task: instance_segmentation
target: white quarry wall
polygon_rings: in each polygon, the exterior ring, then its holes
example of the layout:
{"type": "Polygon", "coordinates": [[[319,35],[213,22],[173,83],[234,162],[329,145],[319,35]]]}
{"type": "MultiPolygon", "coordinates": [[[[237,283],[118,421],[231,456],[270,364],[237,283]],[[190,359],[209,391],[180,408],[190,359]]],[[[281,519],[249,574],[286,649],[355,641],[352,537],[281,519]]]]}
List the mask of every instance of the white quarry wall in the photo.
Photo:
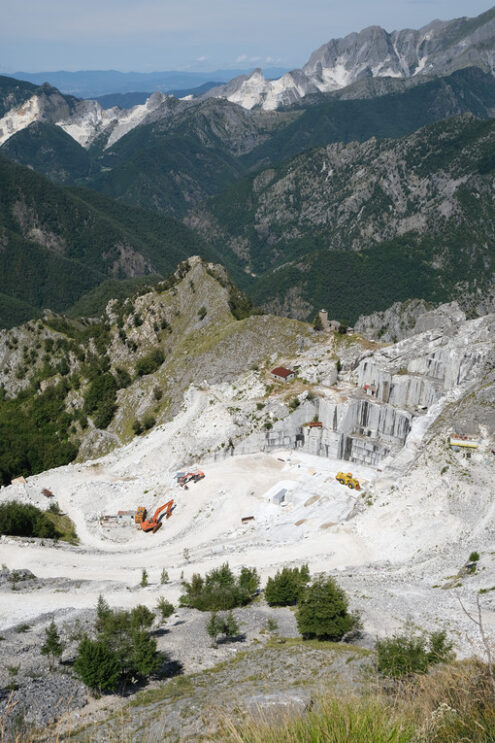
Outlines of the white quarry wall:
{"type": "Polygon", "coordinates": [[[304,402],[294,413],[284,419],[276,422],[269,431],[252,434],[235,447],[235,454],[248,454],[260,451],[268,452],[279,448],[300,449],[306,453],[331,458],[338,458],[376,466],[393,451],[398,450],[404,445],[412,423],[412,414],[394,408],[372,400],[351,398],[342,403],[336,403],[324,398],[304,402]],[[311,422],[316,414],[324,426],[311,428],[303,424],[311,422]]]}

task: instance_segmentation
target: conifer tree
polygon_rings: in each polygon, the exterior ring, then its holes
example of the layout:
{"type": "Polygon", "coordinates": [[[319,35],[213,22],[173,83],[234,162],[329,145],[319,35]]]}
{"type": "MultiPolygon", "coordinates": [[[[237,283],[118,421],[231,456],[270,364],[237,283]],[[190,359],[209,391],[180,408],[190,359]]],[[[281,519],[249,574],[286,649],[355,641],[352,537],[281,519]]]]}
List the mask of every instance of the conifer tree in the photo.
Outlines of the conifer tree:
{"type": "Polygon", "coordinates": [[[48,656],[50,669],[52,669],[56,659],[60,658],[64,649],[64,645],[61,640],[54,620],[52,620],[49,626],[45,630],[45,642],[41,648],[41,654],[48,656]]]}
{"type": "Polygon", "coordinates": [[[88,636],[84,636],[79,645],[77,658],[74,663],[74,670],[85,685],[99,693],[106,691],[116,691],[121,677],[121,666],[117,653],[102,640],[91,640],[88,636]]]}
{"type": "Polygon", "coordinates": [[[162,596],[158,600],[156,607],[160,612],[162,620],[164,621],[174,613],[174,607],[172,603],[168,601],[162,596]]]}

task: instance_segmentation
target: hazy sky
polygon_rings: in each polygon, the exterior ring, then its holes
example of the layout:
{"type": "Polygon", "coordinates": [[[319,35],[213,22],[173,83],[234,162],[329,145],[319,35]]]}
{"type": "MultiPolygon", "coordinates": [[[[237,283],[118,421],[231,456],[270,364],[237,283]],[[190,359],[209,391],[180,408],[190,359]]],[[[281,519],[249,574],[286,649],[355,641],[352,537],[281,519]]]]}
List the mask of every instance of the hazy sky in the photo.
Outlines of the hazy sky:
{"type": "Polygon", "coordinates": [[[475,16],[492,7],[491,3],[469,0],[0,0],[0,72],[93,69],[110,69],[144,71],[176,69],[209,70],[220,68],[267,66],[299,67],[306,61],[312,51],[333,37],[339,37],[371,25],[381,25],[389,31],[406,27],[419,28],[435,18],[448,19],[461,16],[475,16]]]}

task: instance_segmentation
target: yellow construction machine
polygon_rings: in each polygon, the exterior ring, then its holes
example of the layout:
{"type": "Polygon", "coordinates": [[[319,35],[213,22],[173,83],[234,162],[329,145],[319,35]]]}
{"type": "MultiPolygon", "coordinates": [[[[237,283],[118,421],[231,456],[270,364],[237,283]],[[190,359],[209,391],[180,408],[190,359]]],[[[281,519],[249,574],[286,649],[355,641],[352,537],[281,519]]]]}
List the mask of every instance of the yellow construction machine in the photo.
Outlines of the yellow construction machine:
{"type": "Polygon", "coordinates": [[[361,490],[361,487],[359,481],[353,477],[352,473],[348,473],[338,472],[336,476],[337,481],[343,485],[345,485],[351,489],[361,490]]]}

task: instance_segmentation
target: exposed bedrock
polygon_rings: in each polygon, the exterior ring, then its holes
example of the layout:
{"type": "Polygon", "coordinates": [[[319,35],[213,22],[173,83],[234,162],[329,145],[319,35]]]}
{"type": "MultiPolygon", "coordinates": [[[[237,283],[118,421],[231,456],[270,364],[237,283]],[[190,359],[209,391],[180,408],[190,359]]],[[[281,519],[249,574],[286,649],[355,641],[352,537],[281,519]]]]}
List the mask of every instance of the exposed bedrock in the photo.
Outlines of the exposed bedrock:
{"type": "Polygon", "coordinates": [[[329,391],[325,396],[303,401],[295,411],[281,420],[274,419],[266,424],[267,431],[252,434],[235,446],[235,452],[241,455],[258,451],[268,452],[278,448],[298,449],[311,454],[365,464],[377,467],[399,453],[406,443],[415,423],[427,428],[443,408],[444,398],[455,391],[466,390],[487,372],[493,352],[493,338],[495,334],[495,315],[490,315],[473,321],[463,322],[460,316],[457,333],[450,326],[448,335],[436,328],[382,349],[362,359],[355,371],[346,376],[346,387],[329,391]]]}
{"type": "Polygon", "coordinates": [[[271,429],[263,433],[253,434],[235,447],[236,454],[245,454],[260,451],[268,452],[278,448],[293,448],[315,455],[363,463],[376,466],[389,454],[400,449],[404,444],[411,427],[412,414],[375,401],[350,398],[344,402],[336,403],[324,398],[305,402],[292,414],[283,420],[274,422],[271,429]]]}

